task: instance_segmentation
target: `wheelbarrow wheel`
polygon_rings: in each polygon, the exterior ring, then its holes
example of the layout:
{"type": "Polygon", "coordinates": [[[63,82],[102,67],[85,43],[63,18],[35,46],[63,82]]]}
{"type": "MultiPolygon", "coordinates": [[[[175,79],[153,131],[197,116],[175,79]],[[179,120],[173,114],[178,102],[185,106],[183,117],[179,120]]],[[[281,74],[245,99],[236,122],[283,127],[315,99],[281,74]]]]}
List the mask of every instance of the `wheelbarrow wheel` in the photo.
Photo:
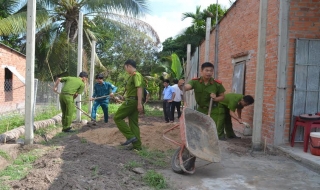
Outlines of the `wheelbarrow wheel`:
{"type": "MultiPolygon", "coordinates": [[[[194,168],[195,164],[196,157],[195,157],[192,155],[190,153],[185,147],[182,153],[182,159],[184,163],[183,164],[184,168],[188,171],[190,171],[194,168]]],[[[181,147],[179,147],[175,152],[172,157],[171,161],[171,165],[172,169],[175,173],[182,174],[184,173],[180,166],[179,153],[181,149],[181,147]]]]}

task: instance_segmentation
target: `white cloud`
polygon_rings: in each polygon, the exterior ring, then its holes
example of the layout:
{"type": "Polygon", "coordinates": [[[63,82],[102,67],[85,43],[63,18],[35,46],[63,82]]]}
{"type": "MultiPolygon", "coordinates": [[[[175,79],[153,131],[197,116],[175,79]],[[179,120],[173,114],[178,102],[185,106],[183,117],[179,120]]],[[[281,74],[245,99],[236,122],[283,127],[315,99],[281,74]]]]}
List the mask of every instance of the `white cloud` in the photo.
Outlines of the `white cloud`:
{"type": "MultiPolygon", "coordinates": [[[[160,38],[161,42],[170,37],[174,37],[183,31],[187,27],[191,25],[191,19],[186,19],[183,21],[181,20],[182,16],[182,13],[189,12],[195,12],[197,6],[201,6],[201,10],[202,10],[212,4],[216,3],[216,1],[212,0],[211,1],[207,0],[149,0],[149,6],[151,10],[151,14],[147,16],[142,20],[150,24],[157,32],[160,38]]],[[[218,3],[224,7],[229,8],[229,0],[218,0],[218,3]]]]}

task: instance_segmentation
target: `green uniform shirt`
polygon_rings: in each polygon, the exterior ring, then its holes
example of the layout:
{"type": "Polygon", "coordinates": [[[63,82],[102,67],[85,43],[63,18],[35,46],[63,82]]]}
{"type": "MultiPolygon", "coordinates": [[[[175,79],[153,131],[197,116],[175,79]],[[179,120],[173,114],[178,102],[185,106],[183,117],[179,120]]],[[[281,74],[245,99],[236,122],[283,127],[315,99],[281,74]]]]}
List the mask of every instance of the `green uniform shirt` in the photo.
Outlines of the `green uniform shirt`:
{"type": "Polygon", "coordinates": [[[205,84],[202,78],[202,77],[199,78],[190,80],[188,84],[190,84],[194,90],[195,94],[195,98],[197,103],[200,107],[208,107],[210,103],[210,95],[211,93],[215,93],[218,97],[218,95],[225,92],[225,89],[222,84],[211,78],[207,85],[205,84]]]}
{"type": "Polygon", "coordinates": [[[133,75],[129,77],[126,85],[126,97],[130,97],[137,96],[137,88],[139,87],[143,87],[143,79],[142,75],[138,72],[136,71],[133,75]]]}
{"type": "Polygon", "coordinates": [[[239,100],[240,102],[243,98],[245,96],[241,94],[231,93],[227,93],[229,94],[225,94],[225,96],[224,100],[219,102],[221,104],[225,106],[230,110],[234,112],[237,108],[239,100]]]}
{"type": "Polygon", "coordinates": [[[81,78],[77,77],[62,77],[60,81],[60,82],[65,83],[61,91],[62,94],[74,94],[76,93],[81,94],[83,92],[85,85],[81,78]]]}

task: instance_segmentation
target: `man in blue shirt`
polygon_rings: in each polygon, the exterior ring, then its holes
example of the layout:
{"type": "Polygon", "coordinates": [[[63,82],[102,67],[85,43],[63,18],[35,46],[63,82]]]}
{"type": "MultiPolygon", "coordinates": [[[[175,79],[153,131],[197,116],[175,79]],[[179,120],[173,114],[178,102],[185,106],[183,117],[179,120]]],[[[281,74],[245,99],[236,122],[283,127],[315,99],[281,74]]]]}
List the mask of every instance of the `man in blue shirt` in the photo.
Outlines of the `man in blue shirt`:
{"type": "MultiPolygon", "coordinates": [[[[96,120],[96,113],[99,106],[101,106],[104,114],[104,122],[107,123],[108,123],[108,112],[109,96],[112,98],[117,89],[117,87],[108,82],[103,81],[104,76],[102,74],[98,74],[95,78],[96,79],[96,83],[94,86],[94,90],[92,98],[90,98],[90,100],[94,100],[94,102],[91,113],[91,117],[95,120],[96,120]],[[104,98],[98,98],[101,97],[102,97],[104,98]],[[105,97],[102,96],[107,96],[105,97]],[[111,94],[110,92],[111,90],[111,94]]],[[[94,125],[95,122],[96,121],[92,121],[94,125]]]]}
{"type": "Polygon", "coordinates": [[[163,93],[163,110],[166,123],[172,122],[171,123],[175,122],[173,120],[173,118],[171,112],[171,107],[174,96],[174,89],[169,85],[170,81],[167,79],[165,79],[163,84],[165,88],[164,89],[162,95],[163,93]]]}

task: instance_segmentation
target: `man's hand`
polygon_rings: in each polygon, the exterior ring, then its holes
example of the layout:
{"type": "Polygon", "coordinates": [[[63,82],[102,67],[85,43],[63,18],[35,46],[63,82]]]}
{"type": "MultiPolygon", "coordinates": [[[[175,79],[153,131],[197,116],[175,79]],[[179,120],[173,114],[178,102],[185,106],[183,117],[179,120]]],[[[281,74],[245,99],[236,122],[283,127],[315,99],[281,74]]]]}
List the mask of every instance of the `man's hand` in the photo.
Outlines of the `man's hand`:
{"type": "Polygon", "coordinates": [[[216,98],[216,94],[215,93],[211,93],[210,96],[212,99],[216,98]]]}
{"type": "Polygon", "coordinates": [[[241,124],[243,124],[243,121],[240,119],[238,119],[238,122],[241,124]]]}
{"type": "Polygon", "coordinates": [[[143,114],[143,107],[141,103],[139,104],[138,102],[138,107],[137,107],[139,114],[143,114]]]}
{"type": "Polygon", "coordinates": [[[53,91],[56,92],[57,92],[58,88],[57,90],[57,87],[54,87],[53,91]]]}
{"type": "Polygon", "coordinates": [[[110,97],[114,97],[114,94],[112,93],[111,92],[110,97]]]}
{"type": "Polygon", "coordinates": [[[95,99],[93,98],[88,99],[91,101],[95,99]]]}

